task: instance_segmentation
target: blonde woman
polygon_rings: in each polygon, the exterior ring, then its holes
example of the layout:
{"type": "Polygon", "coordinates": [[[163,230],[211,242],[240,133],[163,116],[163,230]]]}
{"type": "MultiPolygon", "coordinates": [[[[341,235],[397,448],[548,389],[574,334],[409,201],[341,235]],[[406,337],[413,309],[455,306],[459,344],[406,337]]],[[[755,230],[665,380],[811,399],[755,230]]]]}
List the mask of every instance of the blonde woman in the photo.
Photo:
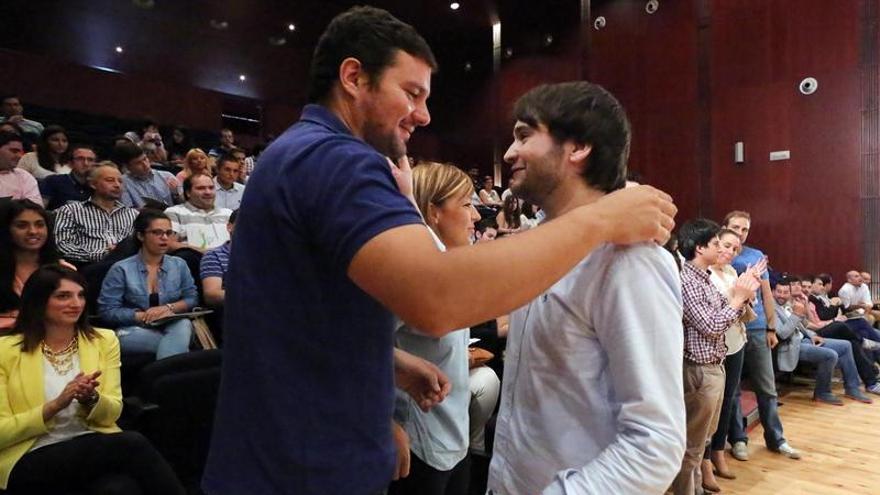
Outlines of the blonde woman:
{"type": "MultiPolygon", "coordinates": [[[[486,367],[469,370],[469,344],[470,332],[468,328],[452,332],[441,338],[430,337],[409,326],[403,325],[396,331],[395,342],[398,348],[434,363],[447,375],[452,385],[452,390],[445,400],[425,413],[409,395],[399,390],[396,395],[395,419],[406,431],[410,439],[411,463],[409,476],[393,483],[388,490],[389,495],[411,494],[416,495],[430,494],[450,495],[467,493],[470,474],[467,456],[472,419],[483,424],[489,418],[480,412],[488,410],[490,415],[497,400],[499,382],[493,371],[486,367]],[[474,401],[474,418],[470,418],[469,410],[472,396],[469,385],[472,380],[479,382],[477,390],[491,389],[494,381],[495,394],[487,393],[474,401]]],[[[473,187],[469,175],[452,165],[428,162],[413,168],[414,196],[417,205],[439,248],[445,250],[470,245],[474,232],[474,223],[481,218],[471,202],[473,187]]]]}
{"type": "Polygon", "coordinates": [[[201,148],[192,148],[187,153],[183,161],[183,170],[176,175],[177,182],[182,185],[184,180],[189,177],[194,175],[203,174],[213,176],[208,155],[201,148]]]}

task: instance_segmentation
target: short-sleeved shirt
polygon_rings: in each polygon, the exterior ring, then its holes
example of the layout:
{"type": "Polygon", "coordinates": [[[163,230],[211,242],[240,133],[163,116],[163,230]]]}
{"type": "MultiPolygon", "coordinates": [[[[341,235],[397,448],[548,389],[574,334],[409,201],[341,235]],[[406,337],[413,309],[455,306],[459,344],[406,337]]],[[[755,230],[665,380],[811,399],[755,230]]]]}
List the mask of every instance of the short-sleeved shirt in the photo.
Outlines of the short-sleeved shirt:
{"type": "Polygon", "coordinates": [[[262,494],[349,495],[380,493],[390,481],[397,461],[390,428],[394,402],[393,341],[394,317],[384,306],[360,289],[346,274],[353,256],[370,240],[389,229],[423,222],[414,206],[399,193],[385,157],[351,133],[339,118],[323,106],[307,105],[300,120],[267,148],[249,181],[236,226],[226,283],[223,370],[213,434],[202,486],[209,495],[252,493],[262,494]]]}
{"type": "Polygon", "coordinates": [[[14,168],[10,170],[0,172],[0,198],[9,197],[13,199],[28,199],[42,206],[42,200],[36,179],[30,173],[18,168],[14,168]]]}
{"type": "Polygon", "coordinates": [[[123,177],[124,186],[122,199],[122,203],[129,207],[140,208],[144,206],[148,199],[155,200],[169,206],[174,205],[172,193],[167,184],[167,180],[175,177],[170,172],[155,170],[151,170],[149,175],[145,177],[138,177],[134,176],[130,173],[126,173],[123,177]]]}
{"type": "Polygon", "coordinates": [[[211,210],[205,210],[195,207],[190,201],[166,209],[165,213],[171,221],[173,230],[190,245],[203,249],[212,249],[218,247],[229,240],[229,233],[227,228],[228,220],[233,212],[226,208],[216,207],[211,210]]]}
{"type": "Polygon", "coordinates": [[[203,255],[200,262],[200,279],[203,280],[210,277],[215,277],[224,278],[228,268],[228,264],[229,260],[231,241],[228,241],[217,248],[210,250],[203,255]]]}
{"type": "Polygon", "coordinates": [[[56,174],[48,176],[39,182],[39,189],[43,198],[48,198],[48,202],[47,209],[52,210],[56,209],[69,202],[78,202],[88,200],[93,191],[86,182],[79,182],[71,173],[67,174],[56,174]]]}
{"type": "MultiPolygon", "coordinates": [[[[733,260],[732,265],[738,274],[742,274],[749,266],[753,266],[765,257],[764,253],[757,249],[747,246],[743,246],[742,252],[733,260]]],[[[746,326],[747,330],[754,330],[767,329],[768,325],[764,307],[762,290],[757,290],[757,298],[754,303],[753,308],[757,318],[747,323],[746,326]]],[[[762,276],[762,280],[769,280],[769,276],[766,270],[762,276]]]]}

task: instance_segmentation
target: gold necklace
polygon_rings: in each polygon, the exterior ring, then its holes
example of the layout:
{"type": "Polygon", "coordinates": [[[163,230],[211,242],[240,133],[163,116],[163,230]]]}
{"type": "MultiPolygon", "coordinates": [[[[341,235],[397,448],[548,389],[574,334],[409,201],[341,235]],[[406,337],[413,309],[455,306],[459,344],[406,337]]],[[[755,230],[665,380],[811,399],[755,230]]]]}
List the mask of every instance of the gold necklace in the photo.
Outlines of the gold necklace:
{"type": "Polygon", "coordinates": [[[57,373],[62,376],[67,374],[73,369],[73,357],[78,353],[78,344],[75,336],[65,348],[60,351],[53,351],[46,345],[45,341],[41,343],[41,347],[42,353],[45,358],[57,373]]]}

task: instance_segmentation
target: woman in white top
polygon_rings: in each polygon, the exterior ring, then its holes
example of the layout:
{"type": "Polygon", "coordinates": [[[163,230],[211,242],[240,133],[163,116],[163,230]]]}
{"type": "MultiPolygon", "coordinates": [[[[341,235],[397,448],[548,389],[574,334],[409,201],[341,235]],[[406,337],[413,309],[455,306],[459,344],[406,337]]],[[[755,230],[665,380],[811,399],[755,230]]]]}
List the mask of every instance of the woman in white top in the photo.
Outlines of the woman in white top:
{"type": "Polygon", "coordinates": [[[37,144],[37,150],[25,154],[19,161],[17,167],[31,173],[37,180],[56,174],[70,173],[70,168],[65,164],[69,162],[68,152],[69,144],[68,137],[64,128],[56,125],[50,125],[42,132],[37,144]]]}
{"type": "Polygon", "coordinates": [[[483,183],[483,187],[479,192],[479,197],[484,206],[495,208],[501,208],[503,204],[498,193],[493,186],[493,181],[490,176],[486,176],[483,183]]]}
{"type": "MultiPolygon", "coordinates": [[[[397,389],[394,418],[409,435],[411,455],[410,472],[408,476],[392,483],[388,491],[388,495],[454,495],[467,493],[470,473],[467,457],[470,433],[469,409],[471,402],[470,382],[473,371],[469,371],[469,329],[454,331],[441,338],[435,338],[424,335],[416,329],[402,325],[395,334],[395,345],[402,350],[432,362],[445,373],[452,385],[452,390],[446,398],[428,412],[424,412],[410,396],[397,389]]],[[[473,187],[469,176],[455,166],[430,162],[421,164],[413,169],[413,190],[417,205],[440,249],[444,250],[469,245],[474,231],[474,223],[481,218],[471,202],[473,187]]],[[[494,402],[488,407],[479,407],[478,410],[494,410],[494,402]]],[[[490,368],[485,368],[493,377],[497,386],[498,380],[490,368]]],[[[430,283],[426,281],[425,290],[430,290],[430,283]]],[[[497,401],[497,392],[492,400],[497,401]]]]}
{"type": "Polygon", "coordinates": [[[12,334],[0,338],[0,488],[11,494],[77,493],[90,494],[184,494],[183,489],[170,466],[141,434],[134,432],[123,432],[115,425],[122,408],[119,342],[112,331],[90,327],[85,312],[85,279],[75,271],[59,266],[46,266],[37,270],[25,283],[21,298],[21,308],[12,334]]]}
{"type": "MultiPolygon", "coordinates": [[[[724,363],[726,375],[726,380],[722,406],[719,417],[719,424],[706,451],[702,465],[703,487],[706,491],[715,492],[720,490],[713,475],[735,480],[735,476],[728,468],[724,452],[730,423],[742,419],[734,417],[735,405],[732,400],[739,383],[744,361],[744,347],[747,339],[744,321],[740,320],[733,323],[726,331],[725,338],[727,353],[724,363]]],[[[740,253],[742,247],[740,237],[733,230],[723,229],[718,234],[721,253],[717,264],[710,267],[710,279],[720,292],[729,298],[738,276],[730,262],[740,253]]],[[[766,261],[762,261],[761,265],[750,268],[760,275],[766,268],[766,261]]],[[[754,317],[754,313],[748,309],[743,317],[754,317]]]]}

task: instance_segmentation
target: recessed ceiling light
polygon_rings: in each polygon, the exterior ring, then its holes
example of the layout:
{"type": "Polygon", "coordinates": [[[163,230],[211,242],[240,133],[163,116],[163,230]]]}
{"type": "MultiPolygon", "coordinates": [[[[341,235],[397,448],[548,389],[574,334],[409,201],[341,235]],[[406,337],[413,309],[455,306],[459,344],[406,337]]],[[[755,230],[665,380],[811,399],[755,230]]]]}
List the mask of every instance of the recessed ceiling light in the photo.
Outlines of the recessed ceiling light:
{"type": "Polygon", "coordinates": [[[291,23],[289,25],[288,23],[287,29],[292,32],[293,30],[294,32],[296,28],[295,24],[291,23]]]}
{"type": "Polygon", "coordinates": [[[454,10],[458,10],[460,8],[460,4],[457,2],[454,2],[450,3],[450,9],[454,10]]]}
{"type": "Polygon", "coordinates": [[[117,53],[121,54],[124,51],[122,46],[116,46],[115,49],[116,53],[117,53]]]}
{"type": "Polygon", "coordinates": [[[212,19],[209,22],[210,26],[215,29],[219,30],[223,30],[227,29],[229,25],[227,21],[224,20],[212,19]]]}
{"type": "Polygon", "coordinates": [[[239,80],[242,82],[246,81],[247,78],[246,75],[242,74],[240,75],[239,76],[239,80]]]}
{"type": "Polygon", "coordinates": [[[137,7],[144,9],[152,9],[155,5],[155,1],[153,0],[132,0],[132,3],[137,7]]]}
{"type": "Polygon", "coordinates": [[[282,46],[286,44],[287,40],[285,37],[281,36],[270,36],[268,39],[269,44],[273,46],[282,46]]]}

